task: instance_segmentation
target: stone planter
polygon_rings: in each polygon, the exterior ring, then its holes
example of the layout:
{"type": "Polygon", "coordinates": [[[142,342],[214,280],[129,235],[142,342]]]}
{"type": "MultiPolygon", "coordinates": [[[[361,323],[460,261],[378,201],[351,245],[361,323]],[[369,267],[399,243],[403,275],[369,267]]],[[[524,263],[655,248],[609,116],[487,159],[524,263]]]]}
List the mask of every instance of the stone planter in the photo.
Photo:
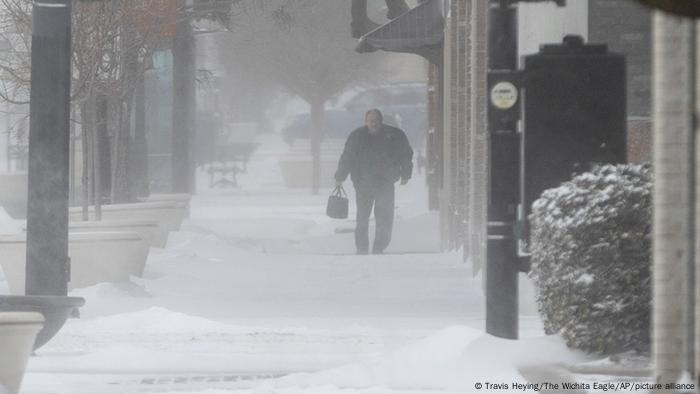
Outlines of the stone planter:
{"type": "MultiPolygon", "coordinates": [[[[155,238],[159,232],[158,222],[154,220],[104,220],[100,221],[69,221],[69,232],[134,232],[138,233],[146,244],[146,247],[155,246],[155,238]]],[[[20,222],[25,232],[26,230],[26,222],[20,222]]]]}
{"type": "Polygon", "coordinates": [[[148,247],[155,246],[156,238],[159,232],[158,222],[154,220],[130,220],[127,219],[123,220],[82,221],[69,221],[69,232],[135,232],[139,234],[148,247]]]}
{"type": "Polygon", "coordinates": [[[44,318],[44,325],[37,335],[34,344],[34,350],[46,344],[61,328],[69,317],[78,317],[79,313],[79,308],[85,304],[85,299],[78,297],[56,296],[38,296],[0,295],[0,312],[38,312],[42,314],[44,318]]]}
{"type": "Polygon", "coordinates": [[[154,193],[147,197],[139,198],[145,202],[166,201],[172,201],[183,202],[187,203],[191,200],[191,195],[186,193],[154,193]]]}
{"type": "MultiPolygon", "coordinates": [[[[156,247],[163,247],[166,245],[169,232],[179,230],[181,224],[187,214],[187,204],[176,201],[154,201],[150,202],[129,203],[121,204],[111,204],[102,206],[102,220],[152,220],[158,222],[158,230],[155,235],[153,240],[152,245],[156,247]]],[[[71,221],[82,221],[82,207],[71,207],[69,214],[71,221]]],[[[94,218],[94,206],[89,207],[90,218],[94,218]]]]}
{"type": "Polygon", "coordinates": [[[26,214],[27,204],[28,180],[26,172],[18,172],[16,173],[0,173],[0,206],[3,206],[9,215],[16,219],[25,218],[26,214]]]}
{"type": "Polygon", "coordinates": [[[180,203],[185,204],[186,210],[189,218],[189,209],[190,205],[191,195],[186,193],[156,193],[146,197],[139,198],[139,201],[144,202],[151,202],[172,201],[180,203]]]}
{"type": "Polygon", "coordinates": [[[39,313],[33,312],[0,312],[0,393],[14,394],[18,394],[28,359],[32,351],[36,336],[42,327],[44,320],[43,316],[39,313]]]}
{"type": "MultiPolygon", "coordinates": [[[[148,254],[148,247],[138,233],[132,232],[88,232],[80,233],[70,232],[69,237],[69,255],[71,259],[71,277],[69,285],[70,289],[90,286],[104,282],[119,282],[128,280],[132,276],[142,276],[148,254]]],[[[20,295],[25,294],[26,260],[26,234],[0,237],[0,264],[7,279],[11,294],[20,295]]]]}

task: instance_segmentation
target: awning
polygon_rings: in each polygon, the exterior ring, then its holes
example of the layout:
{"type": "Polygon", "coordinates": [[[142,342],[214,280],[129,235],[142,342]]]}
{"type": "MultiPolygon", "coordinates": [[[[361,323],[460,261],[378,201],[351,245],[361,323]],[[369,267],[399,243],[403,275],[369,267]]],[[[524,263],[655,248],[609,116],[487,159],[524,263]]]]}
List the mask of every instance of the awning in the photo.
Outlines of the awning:
{"type": "Polygon", "coordinates": [[[378,50],[383,50],[393,52],[414,53],[422,56],[431,62],[438,65],[442,63],[442,52],[445,24],[443,10],[443,0],[426,0],[417,6],[385,24],[380,26],[361,37],[355,50],[361,53],[372,52],[378,50]]]}

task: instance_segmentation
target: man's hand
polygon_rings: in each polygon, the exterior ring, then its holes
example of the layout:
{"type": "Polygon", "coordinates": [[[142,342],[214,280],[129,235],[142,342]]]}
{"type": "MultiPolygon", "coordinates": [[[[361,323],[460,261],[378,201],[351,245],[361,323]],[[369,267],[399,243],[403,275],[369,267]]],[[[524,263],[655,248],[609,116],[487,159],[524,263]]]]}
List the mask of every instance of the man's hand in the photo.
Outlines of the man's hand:
{"type": "Polygon", "coordinates": [[[410,178],[402,178],[400,182],[401,185],[406,185],[408,182],[410,178]]]}

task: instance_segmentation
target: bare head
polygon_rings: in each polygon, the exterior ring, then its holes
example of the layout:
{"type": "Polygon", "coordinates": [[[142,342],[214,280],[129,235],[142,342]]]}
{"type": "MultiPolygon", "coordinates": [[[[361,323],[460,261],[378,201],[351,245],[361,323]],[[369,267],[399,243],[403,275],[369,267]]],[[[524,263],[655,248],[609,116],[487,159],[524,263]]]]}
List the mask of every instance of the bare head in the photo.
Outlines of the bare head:
{"type": "Polygon", "coordinates": [[[381,113],[378,109],[372,109],[367,112],[365,118],[366,126],[368,127],[370,134],[374,134],[380,131],[382,125],[383,117],[381,113]]]}

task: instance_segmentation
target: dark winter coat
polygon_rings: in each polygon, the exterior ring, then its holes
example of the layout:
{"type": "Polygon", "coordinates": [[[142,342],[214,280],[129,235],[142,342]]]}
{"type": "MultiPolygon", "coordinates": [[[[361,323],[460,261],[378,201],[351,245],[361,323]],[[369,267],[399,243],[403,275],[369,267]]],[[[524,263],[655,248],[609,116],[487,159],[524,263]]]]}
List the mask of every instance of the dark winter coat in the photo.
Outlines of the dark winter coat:
{"type": "Polygon", "coordinates": [[[334,178],[341,182],[345,180],[349,173],[354,184],[378,185],[395,182],[401,179],[406,181],[411,178],[413,166],[412,161],[413,153],[406,135],[402,130],[382,123],[382,129],[374,135],[370,134],[368,127],[364,126],[355,130],[349,135],[339,162],[337,171],[334,178]]]}

